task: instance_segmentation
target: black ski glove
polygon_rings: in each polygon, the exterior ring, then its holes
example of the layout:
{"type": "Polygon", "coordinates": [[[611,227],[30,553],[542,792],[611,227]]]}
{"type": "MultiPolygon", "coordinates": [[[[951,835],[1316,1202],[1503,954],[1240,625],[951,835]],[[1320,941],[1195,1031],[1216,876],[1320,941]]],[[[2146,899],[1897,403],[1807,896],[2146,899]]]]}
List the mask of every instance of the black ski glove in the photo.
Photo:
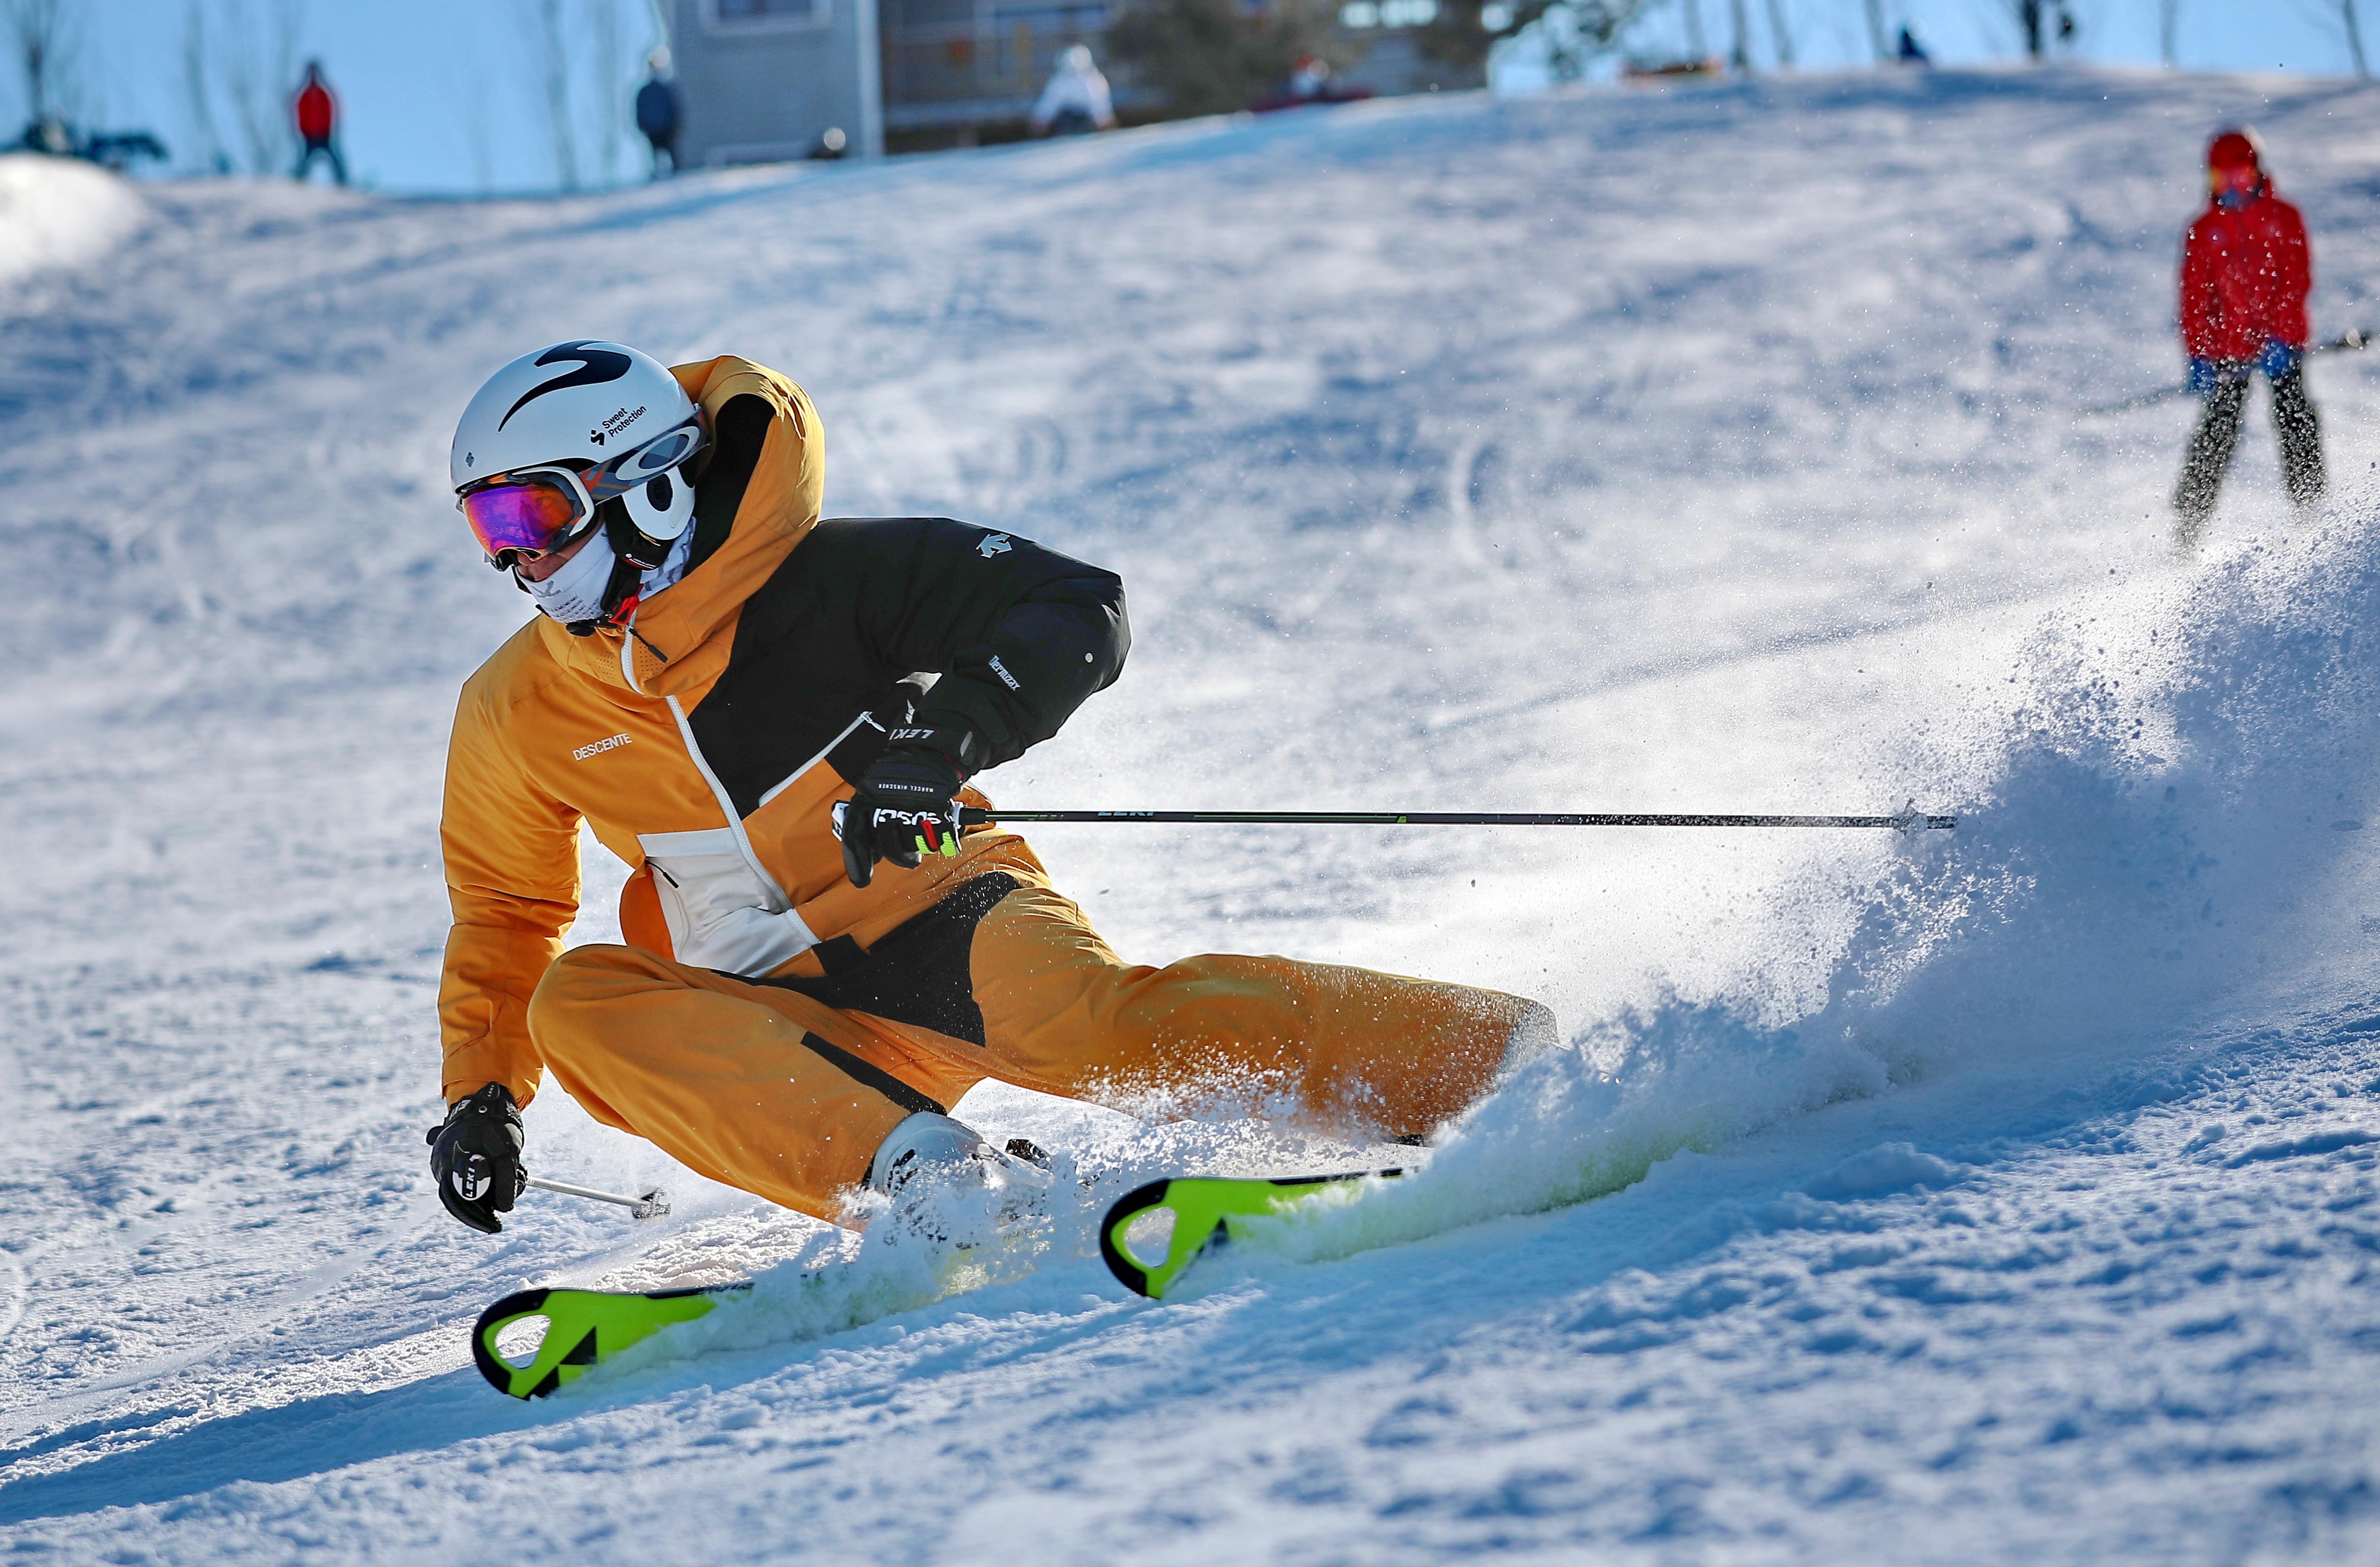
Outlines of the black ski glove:
{"type": "Polygon", "coordinates": [[[852,800],[837,808],[837,824],[847,878],[856,888],[869,886],[877,859],[887,859],[905,869],[917,867],[925,854],[957,855],[959,846],[955,796],[967,773],[966,761],[973,746],[972,735],[965,730],[905,727],[893,729],[890,744],[859,779],[852,800]]]}
{"type": "Polygon", "coordinates": [[[504,1226],[495,1214],[509,1211],[526,1186],[527,1175],[521,1159],[525,1138],[520,1114],[507,1087],[492,1082],[450,1108],[443,1124],[428,1132],[432,1169],[442,1204],[458,1220],[485,1233],[499,1233],[504,1226]]]}

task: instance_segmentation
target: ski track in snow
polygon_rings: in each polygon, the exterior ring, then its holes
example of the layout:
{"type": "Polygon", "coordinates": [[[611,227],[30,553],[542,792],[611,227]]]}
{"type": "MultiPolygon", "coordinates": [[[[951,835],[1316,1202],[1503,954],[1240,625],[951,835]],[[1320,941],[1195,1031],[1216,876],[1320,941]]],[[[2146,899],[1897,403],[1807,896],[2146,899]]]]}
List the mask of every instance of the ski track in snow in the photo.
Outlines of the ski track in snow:
{"type": "MultiPolygon", "coordinates": [[[[2253,117],[2315,235],[2318,331],[2374,325],[2380,96],[2342,84],[2062,71],[1820,78],[1499,103],[1466,94],[844,168],[747,170],[547,202],[419,202],[238,182],[140,186],[137,211],[64,186],[44,198],[87,259],[0,276],[0,530],[21,590],[0,631],[0,825],[11,855],[0,1036],[0,1552],[55,1561],[970,1560],[2064,1562],[2368,1561],[2380,1540],[2379,1209],[2380,644],[2366,645],[2380,564],[2380,361],[2337,355],[2313,370],[2337,491],[2320,519],[2289,526],[2260,397],[2204,565],[2167,564],[2164,509],[2188,409],[2072,424],[2069,409],[2175,376],[2170,276],[2207,129],[2253,117]],[[1265,1133],[1220,1103],[1162,1125],[990,1089],[965,1113],[1060,1149],[1062,1209],[954,1296],[878,1232],[858,1242],[691,1176],[549,1093],[528,1114],[537,1173],[676,1197],[656,1225],[548,1198],[486,1240],[442,1216],[421,1166],[435,1096],[438,772],[455,687],[526,608],[466,547],[442,485],[450,420],[486,370],[533,343],[598,334],[675,358],[738,351],[800,377],[827,421],[829,513],[941,512],[1025,532],[1126,575],[1136,647],[1121,685],[987,786],[1011,805],[1961,811],[1954,836],[1044,829],[1036,845],[1124,953],[1271,950],[1470,979],[1546,997],[1572,1039],[1476,1110],[1422,1174],[1329,1211],[1211,1263],[1183,1299],[1142,1304],[1110,1281],[1088,1237],[1100,1205],[1156,1172],[1365,1159],[1366,1150],[1265,1133]],[[756,1294],[533,1406],[495,1397],[468,1366],[464,1328],[496,1295],[534,1283],[655,1284],[759,1275],[756,1294]]],[[[590,845],[584,941],[606,939],[621,869],[590,845]]]]}

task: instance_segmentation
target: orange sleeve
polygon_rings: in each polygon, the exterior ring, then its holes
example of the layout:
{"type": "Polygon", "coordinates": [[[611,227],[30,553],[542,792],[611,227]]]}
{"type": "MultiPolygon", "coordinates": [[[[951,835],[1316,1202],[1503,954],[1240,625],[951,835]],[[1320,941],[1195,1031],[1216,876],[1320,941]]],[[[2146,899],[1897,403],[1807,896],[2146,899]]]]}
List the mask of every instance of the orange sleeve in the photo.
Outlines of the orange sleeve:
{"type": "Polygon", "coordinates": [[[539,787],[521,765],[477,678],[466,686],[449,749],[441,833],[452,919],[439,994],[444,1096],[450,1103],[491,1081],[504,1083],[523,1106],[534,1097],[543,1072],[527,1028],[528,1002],[554,956],[579,905],[578,813],[539,787]]]}

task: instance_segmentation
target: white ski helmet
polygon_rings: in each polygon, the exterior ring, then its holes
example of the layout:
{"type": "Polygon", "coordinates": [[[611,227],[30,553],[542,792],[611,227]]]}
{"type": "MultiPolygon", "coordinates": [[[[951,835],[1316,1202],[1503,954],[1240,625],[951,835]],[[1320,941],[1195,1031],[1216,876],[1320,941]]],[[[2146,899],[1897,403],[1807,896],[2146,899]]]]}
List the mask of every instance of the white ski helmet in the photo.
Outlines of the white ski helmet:
{"type": "Polygon", "coordinates": [[[492,560],[511,550],[552,548],[589,528],[601,501],[618,495],[636,531],[663,546],[682,534],[694,517],[694,486],[679,469],[708,443],[698,408],[666,367],[649,356],[616,343],[577,339],[521,357],[497,370],[472,397],[459,419],[450,455],[450,474],[458,502],[492,560]],[[558,489],[567,505],[567,523],[552,531],[561,515],[552,501],[537,508],[504,507],[495,494],[475,506],[473,496],[521,484],[558,489]]]}

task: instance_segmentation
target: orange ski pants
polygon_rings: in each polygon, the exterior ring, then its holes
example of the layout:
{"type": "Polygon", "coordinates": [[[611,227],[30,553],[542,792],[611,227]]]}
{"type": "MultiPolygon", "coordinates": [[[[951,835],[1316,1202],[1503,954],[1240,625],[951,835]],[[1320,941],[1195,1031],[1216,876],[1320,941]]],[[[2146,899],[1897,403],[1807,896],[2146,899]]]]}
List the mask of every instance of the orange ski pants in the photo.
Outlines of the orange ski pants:
{"type": "Polygon", "coordinates": [[[1125,965],[1068,900],[1035,881],[1008,892],[976,924],[960,960],[981,1021],[981,1044],[911,1023],[829,1005],[797,990],[680,964],[635,947],[590,944],[565,952],[545,973],[528,1009],[530,1037],[554,1081],[602,1123],[648,1138],[691,1169],[786,1207],[829,1218],[839,1190],[860,1184],[884,1136],[913,1111],[945,1109],[985,1077],[1066,1097],[1102,1098],[1245,1086],[1279,1091],[1323,1124],[1402,1136],[1420,1136],[1483,1094],[1534,1002],[1483,990],[1277,957],[1200,955],[1161,967],[1125,965]]]}

